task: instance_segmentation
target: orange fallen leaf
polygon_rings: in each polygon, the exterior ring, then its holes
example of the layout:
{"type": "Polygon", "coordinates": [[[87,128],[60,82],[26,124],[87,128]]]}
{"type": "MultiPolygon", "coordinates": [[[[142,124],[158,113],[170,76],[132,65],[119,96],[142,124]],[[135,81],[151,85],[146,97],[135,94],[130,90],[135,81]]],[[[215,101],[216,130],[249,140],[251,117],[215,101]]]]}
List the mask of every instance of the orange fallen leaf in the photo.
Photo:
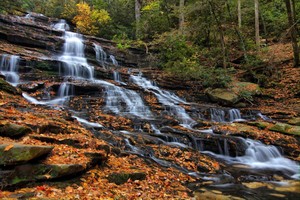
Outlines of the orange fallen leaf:
{"type": "Polygon", "coordinates": [[[9,144],[11,145],[6,146],[4,150],[4,151],[8,151],[15,146],[13,144],[9,144]]]}

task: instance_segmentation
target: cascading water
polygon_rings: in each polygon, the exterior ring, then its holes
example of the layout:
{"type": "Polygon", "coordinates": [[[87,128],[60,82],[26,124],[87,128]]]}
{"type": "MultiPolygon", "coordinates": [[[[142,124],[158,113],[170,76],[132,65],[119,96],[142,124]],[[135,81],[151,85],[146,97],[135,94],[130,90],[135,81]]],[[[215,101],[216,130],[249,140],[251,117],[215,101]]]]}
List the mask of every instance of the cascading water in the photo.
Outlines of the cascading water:
{"type": "Polygon", "coordinates": [[[117,71],[113,71],[113,75],[114,81],[118,82],[119,84],[121,81],[121,76],[119,72],[117,71]]]}
{"type": "Polygon", "coordinates": [[[60,21],[52,26],[53,28],[54,29],[59,30],[66,31],[70,30],[70,26],[67,24],[65,20],[61,19],[60,21]]]}
{"type": "Polygon", "coordinates": [[[7,55],[5,54],[1,56],[0,70],[1,74],[2,74],[6,77],[6,81],[7,81],[13,85],[15,86],[18,84],[19,80],[18,70],[19,56],[11,55],[7,55]]]}
{"type": "Polygon", "coordinates": [[[231,109],[227,112],[229,112],[229,118],[230,122],[237,121],[241,121],[243,120],[241,116],[240,110],[236,109],[231,109]]]}
{"type": "Polygon", "coordinates": [[[111,61],[114,66],[118,66],[119,65],[115,57],[116,56],[110,55],[110,57],[109,57],[111,61]]]}
{"type": "Polygon", "coordinates": [[[274,146],[270,145],[266,145],[260,142],[249,139],[244,139],[240,138],[244,143],[246,147],[245,156],[233,157],[228,156],[228,150],[227,145],[224,144],[224,150],[223,154],[217,154],[210,152],[206,153],[211,154],[226,161],[227,162],[233,164],[244,164],[249,166],[254,169],[267,169],[276,171],[280,171],[288,176],[296,179],[300,179],[300,169],[299,165],[295,162],[282,156],[279,150],[274,146]]]}
{"type": "Polygon", "coordinates": [[[60,86],[58,90],[58,97],[64,97],[74,95],[74,86],[66,82],[63,82],[60,86]]]}
{"type": "Polygon", "coordinates": [[[157,86],[156,86],[150,81],[140,75],[137,76],[131,75],[130,80],[137,85],[147,90],[149,90],[154,93],[157,98],[159,102],[165,106],[167,111],[172,115],[176,116],[178,120],[180,120],[181,125],[187,127],[191,127],[196,123],[186,112],[184,108],[176,104],[184,103],[182,104],[187,104],[186,102],[174,94],[167,91],[162,90],[157,86]]]}
{"type": "Polygon", "coordinates": [[[106,102],[105,109],[106,109],[116,114],[129,114],[143,118],[152,118],[153,116],[151,112],[148,107],[144,104],[142,99],[138,93],[134,91],[125,89],[114,85],[108,82],[97,80],[96,79],[96,83],[102,84],[105,88],[105,96],[106,102]]]}
{"type": "Polygon", "coordinates": [[[216,122],[231,122],[238,121],[242,121],[245,119],[242,119],[241,115],[240,110],[236,109],[225,110],[217,108],[211,108],[210,111],[210,117],[211,121],[216,122]]]}
{"type": "Polygon", "coordinates": [[[64,37],[65,38],[64,51],[63,55],[59,57],[59,60],[63,62],[62,68],[61,72],[60,70],[61,75],[74,77],[75,78],[80,78],[93,79],[94,72],[94,68],[92,66],[88,65],[87,60],[84,55],[84,46],[83,42],[82,35],[75,33],[66,31],[64,37]]]}
{"type": "Polygon", "coordinates": [[[107,54],[106,53],[100,45],[94,44],[94,48],[96,56],[96,59],[99,64],[104,68],[106,67],[107,58],[107,54]]]}

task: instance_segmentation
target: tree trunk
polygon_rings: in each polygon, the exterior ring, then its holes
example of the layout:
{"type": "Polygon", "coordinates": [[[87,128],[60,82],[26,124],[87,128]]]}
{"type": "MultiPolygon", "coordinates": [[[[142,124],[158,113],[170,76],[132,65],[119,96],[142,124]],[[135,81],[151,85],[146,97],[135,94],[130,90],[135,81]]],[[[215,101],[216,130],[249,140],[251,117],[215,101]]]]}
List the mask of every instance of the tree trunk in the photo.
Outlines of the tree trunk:
{"type": "Polygon", "coordinates": [[[179,9],[180,14],[179,15],[179,29],[182,34],[184,31],[184,16],[185,18],[184,13],[184,8],[185,0],[180,0],[179,9]]]}
{"type": "Polygon", "coordinates": [[[222,49],[223,65],[224,68],[227,68],[227,52],[225,40],[225,35],[221,22],[216,14],[213,3],[210,1],[208,1],[209,5],[210,5],[211,13],[212,13],[215,20],[217,24],[219,30],[221,46],[222,49]]]}
{"type": "Polygon", "coordinates": [[[295,67],[299,66],[300,62],[299,57],[299,48],[297,42],[297,35],[296,20],[294,19],[295,15],[295,14],[293,11],[294,5],[291,5],[294,3],[289,0],[285,0],[285,2],[287,10],[288,20],[290,28],[290,31],[289,29],[292,44],[293,48],[294,58],[294,65],[295,67]]]}
{"type": "Polygon", "coordinates": [[[241,8],[241,0],[238,0],[238,27],[241,28],[242,27],[242,23],[241,8]]]}
{"type": "Polygon", "coordinates": [[[257,47],[258,49],[260,46],[260,37],[259,22],[259,4],[258,0],[254,0],[255,8],[255,39],[257,47]]]}
{"type": "Polygon", "coordinates": [[[135,0],[135,12],[136,28],[136,38],[139,38],[140,34],[140,22],[141,14],[142,0],[135,0]]]}

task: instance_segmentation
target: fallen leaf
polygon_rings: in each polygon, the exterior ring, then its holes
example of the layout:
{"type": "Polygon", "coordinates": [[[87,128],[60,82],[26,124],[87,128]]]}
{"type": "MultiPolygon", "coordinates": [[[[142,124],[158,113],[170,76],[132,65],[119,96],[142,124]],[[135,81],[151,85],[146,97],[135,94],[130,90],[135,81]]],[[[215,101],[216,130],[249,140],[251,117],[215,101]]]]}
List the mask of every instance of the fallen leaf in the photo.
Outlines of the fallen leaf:
{"type": "Polygon", "coordinates": [[[4,151],[8,151],[15,146],[13,144],[9,144],[11,145],[6,146],[4,150],[4,151]]]}

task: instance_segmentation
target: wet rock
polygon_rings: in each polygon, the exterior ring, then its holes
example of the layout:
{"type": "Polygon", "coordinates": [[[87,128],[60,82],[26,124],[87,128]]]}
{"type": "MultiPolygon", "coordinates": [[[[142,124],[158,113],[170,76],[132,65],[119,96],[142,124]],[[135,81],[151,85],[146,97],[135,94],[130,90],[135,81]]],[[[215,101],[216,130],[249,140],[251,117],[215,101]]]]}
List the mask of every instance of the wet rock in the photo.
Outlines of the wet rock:
{"type": "Polygon", "coordinates": [[[81,165],[77,164],[62,164],[52,165],[38,164],[34,165],[28,164],[27,165],[23,165],[15,167],[15,168],[11,174],[5,179],[6,185],[6,187],[29,182],[36,181],[48,180],[57,179],[65,177],[72,177],[77,175],[85,170],[85,167],[81,165]]]}
{"type": "Polygon", "coordinates": [[[23,126],[11,123],[8,123],[3,125],[0,124],[0,136],[6,136],[12,138],[18,138],[23,136],[33,131],[28,127],[27,126],[23,126]]]}
{"type": "Polygon", "coordinates": [[[40,133],[43,133],[48,132],[56,134],[63,133],[66,131],[65,129],[58,124],[53,123],[49,123],[49,124],[44,125],[41,127],[40,128],[40,133]]]}
{"type": "Polygon", "coordinates": [[[8,83],[2,78],[0,76],[0,91],[4,91],[9,93],[12,94],[21,94],[21,92],[19,90],[8,83]]]}
{"type": "Polygon", "coordinates": [[[288,124],[299,126],[300,126],[300,117],[296,118],[293,118],[288,121],[288,124]]]}
{"type": "Polygon", "coordinates": [[[3,144],[5,145],[0,145],[0,157],[1,157],[0,161],[0,165],[7,166],[21,164],[41,157],[46,155],[51,152],[54,147],[50,146],[35,146],[31,145],[13,144],[3,144]]]}
{"type": "Polygon", "coordinates": [[[146,178],[146,174],[142,172],[138,172],[134,173],[113,173],[108,176],[109,183],[110,182],[112,182],[118,185],[119,185],[126,183],[130,178],[132,181],[139,180],[145,180],[146,178]]]}
{"type": "Polygon", "coordinates": [[[76,148],[84,148],[80,143],[80,141],[75,139],[70,138],[62,139],[58,139],[50,137],[44,136],[30,136],[31,138],[42,141],[43,142],[58,144],[64,144],[75,147],[76,148]]]}
{"type": "Polygon", "coordinates": [[[238,102],[240,99],[237,94],[234,93],[234,92],[227,90],[229,89],[218,88],[216,89],[212,89],[207,91],[207,94],[211,101],[225,105],[232,105],[238,102]]]}
{"type": "Polygon", "coordinates": [[[107,153],[106,155],[102,153],[94,153],[86,152],[85,155],[86,156],[90,158],[90,162],[87,164],[87,168],[91,168],[97,165],[99,166],[104,164],[108,159],[107,153]]]}
{"type": "Polygon", "coordinates": [[[19,88],[23,91],[28,92],[30,93],[35,92],[40,89],[42,89],[45,85],[45,83],[41,82],[39,83],[23,84],[19,85],[19,88]]]}
{"type": "Polygon", "coordinates": [[[295,135],[300,136],[300,126],[293,126],[288,124],[280,123],[276,123],[276,124],[269,128],[269,130],[278,132],[291,135],[295,135]]]}

